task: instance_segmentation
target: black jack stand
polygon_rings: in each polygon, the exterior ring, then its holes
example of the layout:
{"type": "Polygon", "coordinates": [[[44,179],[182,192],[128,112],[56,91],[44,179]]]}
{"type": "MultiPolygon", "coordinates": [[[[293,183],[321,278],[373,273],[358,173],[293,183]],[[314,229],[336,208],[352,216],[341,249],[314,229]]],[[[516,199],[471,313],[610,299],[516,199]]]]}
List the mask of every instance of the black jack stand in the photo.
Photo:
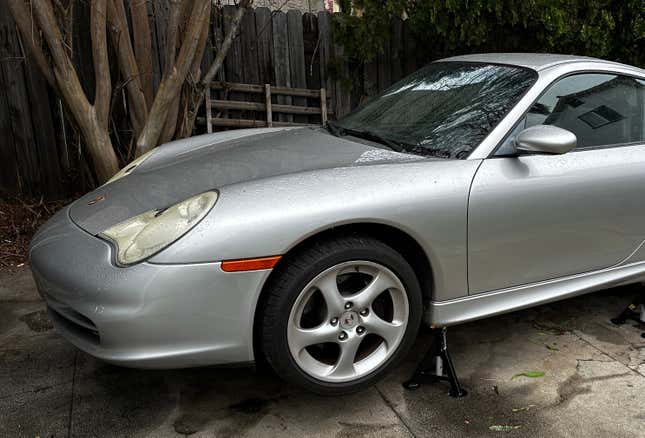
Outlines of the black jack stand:
{"type": "Polygon", "coordinates": [[[463,397],[467,395],[467,391],[461,387],[450,356],[448,351],[446,334],[447,332],[447,327],[432,329],[433,339],[429,349],[412,376],[409,380],[403,383],[404,388],[411,390],[416,390],[423,384],[434,383],[438,381],[446,381],[450,383],[450,388],[449,395],[452,397],[463,397]],[[446,373],[444,375],[444,368],[446,373]]]}
{"type": "MultiPolygon", "coordinates": [[[[641,324],[645,324],[645,293],[641,293],[638,297],[631,302],[617,317],[611,319],[611,322],[616,325],[620,325],[625,324],[628,319],[636,321],[641,324]]],[[[641,337],[645,338],[645,333],[641,333],[641,337]]]]}

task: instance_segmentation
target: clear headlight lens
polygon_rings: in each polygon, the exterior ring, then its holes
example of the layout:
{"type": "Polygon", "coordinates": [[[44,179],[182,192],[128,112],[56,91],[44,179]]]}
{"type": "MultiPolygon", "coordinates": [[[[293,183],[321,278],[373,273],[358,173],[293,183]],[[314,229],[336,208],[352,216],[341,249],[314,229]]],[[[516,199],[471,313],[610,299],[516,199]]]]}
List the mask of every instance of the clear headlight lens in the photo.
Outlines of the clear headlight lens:
{"type": "Polygon", "coordinates": [[[132,172],[156,151],[156,148],[155,148],[137,158],[125,166],[119,171],[114,175],[105,183],[102,185],[106,185],[124,177],[132,172]]]}
{"type": "Polygon", "coordinates": [[[117,253],[117,262],[121,265],[129,265],[140,261],[154,254],[174,242],[196,225],[210,210],[217,201],[218,194],[215,190],[197,195],[163,210],[152,210],[126,220],[102,232],[101,236],[109,239],[116,245],[117,253]]]}

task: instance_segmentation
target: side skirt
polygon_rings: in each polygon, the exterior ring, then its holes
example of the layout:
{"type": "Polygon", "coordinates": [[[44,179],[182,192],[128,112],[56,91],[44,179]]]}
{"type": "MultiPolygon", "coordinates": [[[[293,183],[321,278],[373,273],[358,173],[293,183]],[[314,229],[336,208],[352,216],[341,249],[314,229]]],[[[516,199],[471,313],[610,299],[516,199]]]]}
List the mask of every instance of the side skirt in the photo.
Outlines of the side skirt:
{"type": "Polygon", "coordinates": [[[607,268],[602,270],[569,276],[527,285],[517,286],[446,301],[432,301],[424,316],[424,320],[428,325],[436,327],[448,326],[548,303],[608,288],[637,282],[645,280],[645,260],[635,263],[607,268]]]}

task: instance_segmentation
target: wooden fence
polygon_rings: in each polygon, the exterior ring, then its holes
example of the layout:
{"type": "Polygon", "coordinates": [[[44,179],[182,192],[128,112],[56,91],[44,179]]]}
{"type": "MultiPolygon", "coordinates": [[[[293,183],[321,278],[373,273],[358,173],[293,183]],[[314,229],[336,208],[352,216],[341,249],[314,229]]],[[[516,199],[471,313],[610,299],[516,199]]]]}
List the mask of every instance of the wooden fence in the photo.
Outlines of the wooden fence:
{"type": "Polygon", "coordinates": [[[209,134],[214,131],[214,127],[241,128],[293,126],[309,126],[313,124],[325,124],[331,114],[326,110],[328,105],[325,88],[314,90],[303,88],[290,88],[277,86],[248,84],[214,81],[206,94],[205,101],[205,117],[197,120],[206,124],[206,130],[209,134]],[[213,99],[212,93],[217,91],[227,95],[231,92],[250,94],[249,98],[240,100],[222,99],[213,99]],[[303,105],[285,105],[273,103],[283,96],[302,98],[303,105]],[[236,118],[228,117],[228,110],[237,110],[241,112],[236,118]]]}
{"type": "MultiPolygon", "coordinates": [[[[329,113],[336,118],[348,113],[366,97],[377,93],[418,68],[416,43],[402,20],[392,20],[391,38],[384,50],[373,62],[360,66],[350,66],[341,46],[334,41],[331,14],[322,11],[316,15],[293,10],[286,12],[258,8],[244,15],[240,29],[217,80],[229,82],[318,90],[325,87],[329,103],[329,113]]],[[[54,198],[89,189],[93,183],[81,143],[65,116],[62,105],[24,51],[5,3],[0,4],[0,195],[22,194],[54,198]]],[[[94,76],[89,33],[89,2],[79,0],[75,6],[74,59],[82,85],[92,101],[94,86],[94,76]]],[[[156,91],[164,68],[164,39],[168,22],[169,0],[148,0],[153,46],[153,70],[148,78],[156,91]]],[[[234,6],[213,9],[209,46],[203,61],[204,67],[209,64],[228,29],[235,10],[234,6]]],[[[273,96],[274,104],[306,105],[307,96],[273,96]]],[[[127,129],[127,122],[119,112],[118,105],[113,105],[112,130],[127,129]]],[[[220,94],[214,99],[253,100],[262,96],[245,96],[232,90],[227,96],[220,94]]],[[[310,122],[307,115],[280,115],[305,123],[310,122]]],[[[206,128],[202,123],[195,132],[205,132],[206,128]]]]}

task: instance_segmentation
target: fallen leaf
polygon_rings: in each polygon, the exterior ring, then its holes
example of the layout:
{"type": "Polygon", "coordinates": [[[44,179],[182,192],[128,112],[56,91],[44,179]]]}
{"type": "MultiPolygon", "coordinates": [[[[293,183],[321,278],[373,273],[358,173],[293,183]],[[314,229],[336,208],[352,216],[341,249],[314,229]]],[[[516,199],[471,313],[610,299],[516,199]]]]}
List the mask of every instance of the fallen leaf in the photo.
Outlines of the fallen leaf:
{"type": "Polygon", "coordinates": [[[518,377],[522,377],[535,378],[542,377],[546,374],[545,373],[541,371],[526,371],[528,372],[524,372],[513,375],[511,379],[512,380],[518,377]]]}
{"type": "Polygon", "coordinates": [[[518,425],[491,425],[490,427],[489,425],[489,430],[493,431],[502,432],[510,432],[510,431],[519,429],[522,426],[518,425]]]}
{"type": "Polygon", "coordinates": [[[531,409],[531,408],[537,406],[533,404],[531,404],[525,407],[519,408],[514,408],[513,407],[512,412],[516,412],[527,411],[531,409]]]}
{"type": "Polygon", "coordinates": [[[545,344],[546,348],[552,351],[559,351],[559,348],[558,348],[554,346],[548,345],[550,344],[545,344]]]}

